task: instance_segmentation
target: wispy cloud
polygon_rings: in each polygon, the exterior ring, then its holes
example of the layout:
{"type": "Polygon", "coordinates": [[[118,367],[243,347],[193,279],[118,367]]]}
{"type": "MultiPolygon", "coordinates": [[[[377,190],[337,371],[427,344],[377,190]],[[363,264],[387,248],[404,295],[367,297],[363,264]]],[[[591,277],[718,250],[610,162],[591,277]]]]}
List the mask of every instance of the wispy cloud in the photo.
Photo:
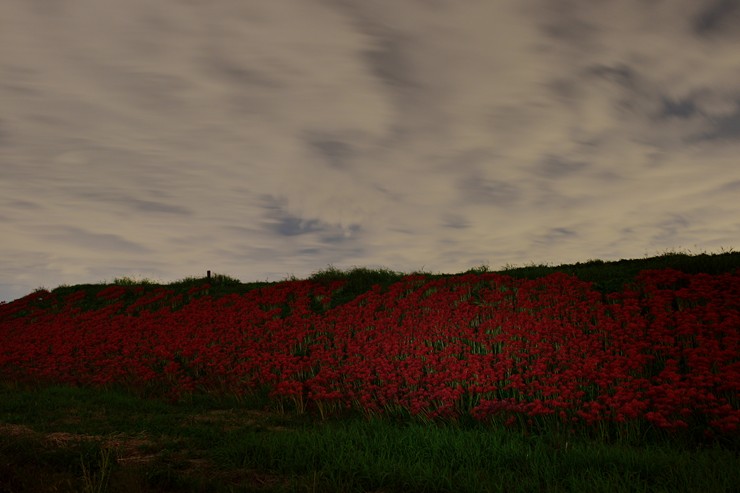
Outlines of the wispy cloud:
{"type": "Polygon", "coordinates": [[[459,271],[484,262],[493,265],[631,257],[682,246],[709,250],[736,246],[740,236],[736,195],[740,172],[735,159],[740,148],[739,30],[740,4],[737,0],[626,2],[485,0],[465,2],[325,0],[213,2],[78,0],[47,3],[11,0],[0,3],[0,18],[8,20],[0,33],[0,101],[0,254],[0,299],[9,299],[42,284],[89,282],[132,274],[172,280],[212,269],[249,280],[304,275],[326,266],[381,265],[400,270],[459,271]]]}

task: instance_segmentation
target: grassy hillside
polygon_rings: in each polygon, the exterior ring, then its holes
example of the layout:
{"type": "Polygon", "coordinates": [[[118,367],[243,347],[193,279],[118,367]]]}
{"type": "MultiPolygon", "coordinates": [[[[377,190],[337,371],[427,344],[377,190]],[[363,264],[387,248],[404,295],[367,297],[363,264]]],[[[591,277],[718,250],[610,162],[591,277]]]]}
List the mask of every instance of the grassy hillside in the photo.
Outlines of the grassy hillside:
{"type": "MultiPolygon", "coordinates": [[[[572,275],[584,281],[592,283],[595,289],[603,293],[615,292],[632,282],[642,270],[673,269],[692,274],[700,273],[715,274],[734,272],[740,269],[740,252],[730,252],[715,254],[693,254],[671,252],[648,258],[613,261],[591,260],[583,262],[555,266],[536,264],[520,267],[508,267],[494,272],[486,266],[479,266],[458,274],[445,274],[426,272],[404,273],[381,268],[375,269],[360,267],[343,270],[331,267],[316,272],[307,279],[324,284],[339,281],[345,283],[332,300],[333,307],[343,304],[368,291],[376,285],[386,288],[410,274],[421,275],[429,279],[447,278],[471,273],[475,274],[495,272],[517,279],[537,279],[556,272],[572,275]]],[[[216,297],[232,294],[244,294],[253,290],[298,279],[294,278],[273,282],[243,282],[229,275],[216,273],[209,277],[190,277],[170,283],[162,284],[148,279],[140,280],[128,278],[119,278],[110,283],[67,285],[54,288],[51,292],[63,298],[72,293],[83,291],[89,295],[87,308],[95,308],[94,296],[104,289],[112,285],[136,288],[137,296],[161,288],[166,288],[176,295],[181,294],[185,295],[191,290],[206,283],[210,286],[209,295],[216,297]]]]}
{"type": "Polygon", "coordinates": [[[0,492],[73,491],[366,491],[371,492],[586,491],[737,491],[740,475],[740,252],[711,255],[666,254],[646,259],[513,268],[493,273],[482,267],[458,274],[400,273],[382,269],[321,270],[305,280],[290,279],[274,283],[243,283],[224,274],[166,284],[122,279],[110,284],[67,286],[36,292],[0,307],[0,492]]]}

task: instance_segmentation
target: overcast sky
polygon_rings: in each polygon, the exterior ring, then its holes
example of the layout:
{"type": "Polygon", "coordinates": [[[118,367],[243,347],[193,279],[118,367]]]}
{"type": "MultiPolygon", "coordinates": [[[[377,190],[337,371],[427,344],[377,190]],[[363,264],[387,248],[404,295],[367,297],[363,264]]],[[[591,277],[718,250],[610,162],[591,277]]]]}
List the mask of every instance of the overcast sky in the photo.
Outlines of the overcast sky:
{"type": "Polygon", "coordinates": [[[740,246],[740,0],[53,0],[1,0],[0,5],[0,300],[12,300],[39,288],[140,276],[166,282],[213,271],[250,281],[303,277],[326,267],[380,266],[399,271],[460,272],[472,267],[640,258],[673,249],[714,252],[740,246]]]}

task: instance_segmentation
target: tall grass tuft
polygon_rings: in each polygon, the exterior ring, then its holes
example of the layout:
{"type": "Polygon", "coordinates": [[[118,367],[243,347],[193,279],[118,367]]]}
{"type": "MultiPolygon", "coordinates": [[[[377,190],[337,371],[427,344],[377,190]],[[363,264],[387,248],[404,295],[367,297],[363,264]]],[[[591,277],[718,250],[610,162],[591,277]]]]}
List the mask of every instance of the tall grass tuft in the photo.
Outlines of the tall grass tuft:
{"type": "Polygon", "coordinates": [[[107,447],[100,448],[100,456],[96,464],[91,464],[81,455],[81,463],[83,490],[84,493],[105,493],[108,489],[114,460],[112,457],[112,450],[107,447]]]}
{"type": "Polygon", "coordinates": [[[329,265],[326,269],[318,271],[310,276],[309,280],[322,284],[328,284],[332,282],[340,281],[344,282],[343,286],[334,295],[330,306],[335,307],[344,304],[369,291],[376,285],[385,288],[398,281],[403,277],[402,273],[382,268],[373,269],[361,267],[357,267],[347,270],[341,270],[329,265]]]}

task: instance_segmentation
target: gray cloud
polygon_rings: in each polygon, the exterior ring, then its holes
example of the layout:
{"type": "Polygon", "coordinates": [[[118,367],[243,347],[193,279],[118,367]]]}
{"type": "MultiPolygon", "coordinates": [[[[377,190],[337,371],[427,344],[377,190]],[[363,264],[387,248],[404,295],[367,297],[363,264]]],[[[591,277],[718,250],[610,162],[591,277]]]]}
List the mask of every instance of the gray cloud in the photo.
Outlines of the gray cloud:
{"type": "Polygon", "coordinates": [[[740,102],[737,102],[734,112],[717,118],[712,121],[712,129],[707,132],[704,137],[711,140],[718,139],[740,139],[740,102]]]}
{"type": "Polygon", "coordinates": [[[587,68],[587,74],[599,78],[612,82],[622,87],[629,89],[633,89],[636,84],[636,75],[633,69],[624,64],[619,64],[612,66],[598,64],[587,68]]]}
{"type": "Polygon", "coordinates": [[[412,63],[404,54],[403,49],[403,43],[399,36],[386,33],[383,37],[379,36],[374,46],[365,52],[366,60],[372,71],[384,84],[390,87],[395,91],[405,91],[415,86],[412,63]]]}
{"type": "Polygon", "coordinates": [[[350,226],[347,228],[330,228],[325,234],[321,235],[320,239],[322,243],[327,244],[343,245],[348,244],[357,244],[357,237],[361,232],[361,226],[356,224],[350,226]]]}
{"type": "Polygon", "coordinates": [[[150,213],[158,213],[171,214],[185,216],[189,216],[193,215],[193,211],[187,208],[181,206],[168,204],[154,201],[137,199],[132,199],[127,202],[140,211],[150,213]]]}
{"type": "Polygon", "coordinates": [[[737,28],[737,22],[740,17],[737,12],[740,11],[740,1],[736,0],[714,0],[703,5],[701,10],[694,16],[692,24],[693,29],[698,35],[705,36],[722,32],[729,29],[737,28]]]}
{"type": "Polygon", "coordinates": [[[324,229],[319,221],[314,219],[310,220],[305,220],[298,217],[288,216],[286,216],[279,219],[273,226],[275,232],[285,236],[293,236],[322,231],[324,229]]]}
{"type": "Polygon", "coordinates": [[[361,229],[359,225],[353,224],[346,228],[314,218],[309,219],[294,215],[288,212],[284,207],[285,202],[272,197],[264,197],[264,207],[266,211],[266,218],[264,222],[268,229],[284,237],[294,237],[307,236],[313,238],[318,244],[335,244],[344,243],[351,240],[361,229]]]}
{"type": "Polygon", "coordinates": [[[5,207],[9,210],[16,210],[14,209],[23,210],[41,210],[44,208],[36,202],[21,199],[19,200],[11,200],[6,202],[5,207]]]}
{"type": "Polygon", "coordinates": [[[691,226],[690,220],[682,214],[668,214],[655,225],[656,231],[653,238],[658,241],[672,241],[681,236],[681,231],[686,230],[691,226]]]}
{"type": "MultiPolygon", "coordinates": [[[[131,192],[127,193],[123,193],[115,188],[109,189],[92,190],[86,187],[74,186],[69,189],[72,195],[98,206],[105,204],[114,204],[128,213],[132,212],[137,213],[174,215],[181,216],[191,216],[194,214],[192,210],[186,207],[157,200],[152,200],[138,197],[131,192]]],[[[167,195],[167,191],[159,191],[157,195],[167,195]]]]}
{"type": "Polygon", "coordinates": [[[471,199],[493,205],[504,206],[512,206],[521,196],[521,192],[518,186],[504,181],[494,180],[470,180],[463,184],[464,193],[471,199]]]}
{"type": "Polygon", "coordinates": [[[356,28],[368,36],[369,42],[361,52],[363,60],[371,72],[380,82],[394,93],[403,93],[417,85],[414,67],[415,62],[408,52],[408,35],[393,29],[380,17],[374,15],[372,7],[368,8],[366,2],[339,1],[334,2],[351,21],[356,28]]]}
{"type": "Polygon", "coordinates": [[[318,153],[320,157],[332,167],[338,170],[346,169],[353,154],[352,147],[339,139],[317,137],[308,139],[309,146],[318,153]]]}
{"type": "Polygon", "coordinates": [[[282,85],[280,82],[257,68],[244,65],[226,58],[220,53],[219,55],[206,57],[203,63],[207,71],[225,79],[227,81],[245,89],[256,87],[263,89],[280,89],[282,85]]]}
{"type": "Polygon", "coordinates": [[[4,146],[9,144],[10,138],[10,131],[7,127],[7,125],[1,118],[0,121],[0,147],[4,146]]]}
{"type": "Polygon", "coordinates": [[[740,240],[736,195],[739,124],[738,1],[696,0],[597,2],[586,0],[478,1],[474,2],[323,0],[185,2],[133,0],[124,2],[7,0],[0,2],[1,40],[0,225],[0,300],[42,284],[86,282],[128,275],[177,279],[211,269],[248,280],[307,275],[324,266],[378,265],[400,270],[460,271],[485,261],[491,265],[572,262],[600,256],[626,259],[683,245],[705,249],[731,247],[740,240]]]}
{"type": "Polygon", "coordinates": [[[89,231],[79,227],[69,226],[46,226],[36,233],[40,237],[62,247],[67,246],[72,246],[87,250],[108,253],[122,252],[139,254],[152,253],[150,249],[140,244],[127,239],[119,235],[111,233],[98,233],[89,231]]]}
{"type": "Polygon", "coordinates": [[[588,164],[584,162],[575,162],[555,156],[548,156],[540,163],[535,168],[537,173],[549,179],[557,179],[566,177],[583,171],[588,168],[588,164]]]}
{"type": "Polygon", "coordinates": [[[577,233],[573,230],[568,228],[564,228],[553,228],[549,230],[546,237],[552,239],[568,238],[577,236],[577,233]]]}
{"type": "Polygon", "coordinates": [[[662,106],[660,116],[664,118],[669,118],[673,117],[682,118],[688,118],[698,114],[698,108],[694,101],[690,99],[676,100],[672,100],[665,97],[662,102],[662,106]]]}
{"type": "Polygon", "coordinates": [[[555,247],[559,244],[568,243],[579,237],[579,234],[573,229],[566,227],[557,227],[555,228],[551,228],[542,234],[535,235],[533,242],[534,244],[555,247]]]}
{"type": "Polygon", "coordinates": [[[723,184],[716,189],[711,193],[735,193],[740,192],[740,180],[734,180],[723,184]]]}
{"type": "Polygon", "coordinates": [[[563,1],[556,4],[549,2],[542,2],[542,10],[541,15],[535,18],[537,24],[545,38],[549,41],[572,48],[581,49],[596,44],[600,35],[598,26],[595,22],[584,15],[578,15],[582,11],[576,1],[563,1]]]}
{"type": "Polygon", "coordinates": [[[448,215],[442,223],[442,227],[449,228],[455,230],[461,230],[466,229],[470,227],[470,223],[464,217],[457,215],[448,215]]]}

